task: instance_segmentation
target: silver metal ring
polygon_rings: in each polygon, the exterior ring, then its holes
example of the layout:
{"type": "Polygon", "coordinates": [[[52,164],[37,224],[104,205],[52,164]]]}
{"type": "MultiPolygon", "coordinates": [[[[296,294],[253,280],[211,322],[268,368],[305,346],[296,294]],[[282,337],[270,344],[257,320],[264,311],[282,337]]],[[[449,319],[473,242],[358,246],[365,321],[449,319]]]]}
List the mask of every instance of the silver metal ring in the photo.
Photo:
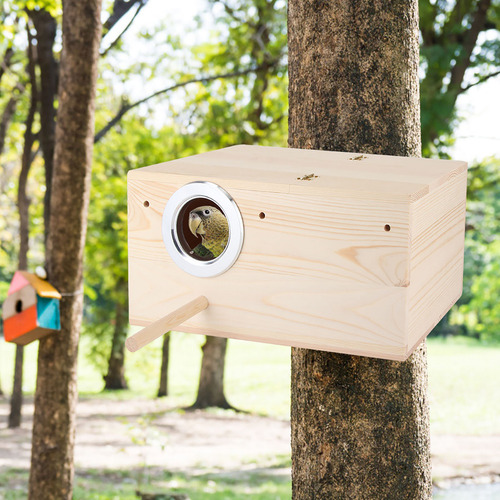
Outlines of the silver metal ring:
{"type": "Polygon", "coordinates": [[[244,237],[244,229],[241,214],[236,203],[224,189],[214,183],[203,181],[197,181],[185,185],[178,189],[170,198],[165,207],[162,220],[162,235],[165,246],[171,258],[181,269],[190,274],[199,277],[212,277],[220,275],[229,269],[237,259],[242,249],[244,237]],[[183,208],[187,203],[197,198],[204,198],[212,201],[220,207],[227,219],[229,227],[229,235],[227,244],[223,252],[215,259],[204,261],[193,258],[183,247],[179,238],[177,220],[183,208]]]}

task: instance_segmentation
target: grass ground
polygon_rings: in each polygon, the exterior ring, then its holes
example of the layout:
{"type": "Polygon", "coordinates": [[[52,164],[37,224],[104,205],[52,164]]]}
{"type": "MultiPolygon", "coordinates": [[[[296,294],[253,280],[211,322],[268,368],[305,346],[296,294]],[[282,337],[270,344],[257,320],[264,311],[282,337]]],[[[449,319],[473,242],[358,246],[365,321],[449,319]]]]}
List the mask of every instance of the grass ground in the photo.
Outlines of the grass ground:
{"type": "MultiPolygon", "coordinates": [[[[186,493],[191,500],[205,500],[209,498],[213,500],[243,500],[247,499],[258,500],[283,500],[291,498],[291,485],[288,477],[277,477],[266,474],[249,474],[244,477],[234,477],[217,474],[206,474],[194,476],[167,473],[168,471],[151,469],[147,471],[147,485],[139,486],[134,478],[130,478],[130,471],[112,470],[101,471],[93,470],[87,470],[83,473],[76,473],[75,478],[73,500],[139,500],[136,491],[140,490],[142,494],[163,492],[165,496],[160,500],[169,500],[167,492],[173,494],[186,493]]],[[[28,472],[24,470],[11,469],[0,473],[0,499],[5,500],[24,500],[26,496],[25,486],[28,480],[28,472]],[[3,487],[5,492],[2,497],[3,487]]]]}
{"type": "MultiPolygon", "coordinates": [[[[432,339],[428,340],[429,358],[429,388],[431,407],[431,423],[434,433],[489,435],[500,433],[500,386],[498,382],[498,368],[500,364],[500,347],[486,346],[472,340],[462,339],[432,339]]],[[[186,493],[193,500],[210,498],[214,500],[252,499],[263,500],[290,499],[291,493],[289,476],[271,475],[268,469],[239,475],[217,474],[173,474],[160,469],[122,470],[94,470],[76,471],[74,499],[125,500],[138,500],[135,493],[138,488],[143,492],[166,491],[174,493],[186,493]]],[[[289,409],[290,350],[284,347],[235,341],[229,341],[226,374],[226,393],[232,404],[250,412],[287,419],[289,409]]],[[[106,399],[151,398],[155,396],[159,370],[161,340],[127,358],[127,374],[131,389],[114,393],[102,393],[102,376],[87,355],[89,342],[83,337],[79,363],[79,383],[81,396],[106,399]]],[[[171,350],[170,383],[171,403],[183,407],[194,400],[199,374],[202,337],[175,333],[173,337],[171,350]]],[[[27,471],[18,469],[0,470],[0,500],[18,500],[26,497],[27,471]]],[[[4,390],[10,391],[14,353],[14,346],[1,342],[0,347],[0,375],[4,390]]],[[[26,348],[24,383],[25,393],[33,392],[36,378],[36,343],[26,348]]],[[[284,457],[278,466],[289,466],[289,458],[284,457]]]]}
{"type": "MultiPolygon", "coordinates": [[[[487,346],[468,338],[440,339],[430,338],[428,342],[429,362],[429,391],[431,407],[431,423],[434,432],[441,433],[489,435],[500,433],[500,385],[498,381],[498,371],[500,364],[500,346],[487,346]]],[[[290,349],[286,347],[231,340],[228,346],[226,373],[226,391],[228,399],[234,406],[255,413],[288,419],[289,411],[290,349]]],[[[114,393],[101,393],[103,384],[101,375],[86,353],[88,344],[83,337],[80,351],[79,370],[79,388],[82,396],[89,395],[106,398],[155,397],[159,372],[161,339],[134,354],[128,354],[126,370],[131,390],[114,393]]],[[[198,381],[203,337],[178,333],[174,333],[172,338],[170,376],[170,394],[174,403],[184,407],[194,401],[198,381]]],[[[0,375],[3,389],[9,392],[12,378],[14,346],[2,342],[0,346],[0,375]]],[[[34,392],[36,377],[36,356],[37,342],[26,347],[25,361],[24,388],[26,393],[34,392]]]]}

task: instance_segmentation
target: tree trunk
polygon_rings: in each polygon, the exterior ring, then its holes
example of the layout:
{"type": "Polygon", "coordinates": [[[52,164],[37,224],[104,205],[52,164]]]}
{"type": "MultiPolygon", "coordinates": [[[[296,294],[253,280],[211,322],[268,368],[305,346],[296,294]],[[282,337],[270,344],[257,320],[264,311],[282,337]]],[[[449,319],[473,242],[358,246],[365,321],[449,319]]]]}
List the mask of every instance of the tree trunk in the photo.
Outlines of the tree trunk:
{"type": "Polygon", "coordinates": [[[10,412],[8,418],[8,428],[18,428],[21,424],[22,414],[23,394],[22,390],[23,376],[24,345],[16,345],[15,358],[14,373],[13,386],[10,403],[10,412]]]}
{"type": "Polygon", "coordinates": [[[231,408],[231,406],[227,401],[224,394],[224,387],[223,383],[225,363],[225,356],[227,345],[227,339],[225,338],[207,336],[206,341],[202,348],[203,354],[197,398],[195,402],[189,409],[202,409],[210,407],[231,408]]]}
{"type": "MultiPolygon", "coordinates": [[[[32,162],[32,153],[34,138],[32,128],[38,104],[38,95],[35,68],[35,54],[28,22],[28,60],[27,71],[29,75],[31,89],[30,104],[25,124],[24,141],[21,169],[19,177],[17,202],[20,220],[19,231],[20,245],[19,249],[18,266],[19,270],[26,270],[29,245],[29,210],[30,200],[27,194],[27,181],[32,162]]],[[[23,382],[23,367],[24,349],[23,345],[16,345],[14,376],[13,387],[10,404],[10,410],[8,421],[8,428],[18,428],[21,424],[21,415],[23,400],[22,386],[23,382]]]]}
{"type": "Polygon", "coordinates": [[[50,219],[50,205],[55,143],[55,112],[54,102],[57,90],[58,68],[54,55],[53,50],[57,27],[57,22],[48,11],[41,9],[29,11],[30,17],[33,21],[36,31],[38,63],[40,70],[41,82],[40,95],[41,99],[40,120],[40,140],[44,160],[46,188],[44,199],[44,208],[45,244],[48,238],[50,219]]]}
{"type": "Polygon", "coordinates": [[[48,275],[50,280],[63,295],[60,305],[61,331],[41,339],[39,345],[37,384],[35,400],[29,493],[29,500],[71,500],[74,469],[73,455],[75,436],[75,413],[77,398],[77,353],[83,306],[82,263],[87,220],[93,143],[94,113],[98,55],[101,26],[101,0],[63,0],[63,38],[60,73],[56,136],[47,255],[48,275]]]}
{"type": "MultiPolygon", "coordinates": [[[[127,389],[128,387],[125,377],[125,343],[128,327],[128,296],[126,293],[124,299],[116,301],[115,327],[112,342],[110,357],[108,363],[108,371],[104,378],[105,384],[104,390],[116,390],[127,389]]],[[[119,289],[126,287],[126,283],[120,281],[118,285],[119,289]]]]}
{"type": "Polygon", "coordinates": [[[162,350],[162,357],[160,373],[160,379],[158,392],[156,397],[164,397],[168,396],[168,370],[169,362],[170,340],[171,336],[169,332],[164,335],[163,339],[162,350]]]}
{"type": "MultiPolygon", "coordinates": [[[[292,478],[294,499],[322,499],[331,498],[354,499],[423,499],[431,497],[426,350],[424,342],[406,362],[397,362],[294,348],[292,352],[291,413],[292,437],[292,478]]],[[[288,9],[289,41],[289,147],[409,156],[420,156],[418,76],[419,61],[418,0],[385,2],[381,0],[364,0],[353,2],[290,0],[288,9]]]]}

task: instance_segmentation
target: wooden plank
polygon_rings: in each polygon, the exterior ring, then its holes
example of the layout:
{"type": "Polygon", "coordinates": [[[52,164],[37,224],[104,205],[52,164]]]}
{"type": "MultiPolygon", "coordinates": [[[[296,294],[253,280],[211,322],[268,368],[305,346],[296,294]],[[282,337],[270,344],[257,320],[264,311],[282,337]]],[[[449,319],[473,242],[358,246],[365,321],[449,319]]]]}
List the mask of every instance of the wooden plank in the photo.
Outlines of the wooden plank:
{"type": "Polygon", "coordinates": [[[404,200],[415,200],[446,182],[455,175],[466,170],[466,163],[441,160],[427,159],[321,151],[243,145],[210,152],[143,168],[129,173],[132,178],[148,178],[153,181],[159,179],[167,173],[175,181],[181,180],[171,176],[180,176],[186,182],[197,180],[225,181],[229,188],[277,192],[291,192],[307,194],[347,194],[352,197],[364,196],[381,197],[404,200]],[[300,179],[311,173],[317,175],[309,181],[300,179]]]}
{"type": "Polygon", "coordinates": [[[17,338],[37,328],[37,309],[35,305],[5,320],[3,324],[5,342],[13,342],[17,338]]]}
{"type": "Polygon", "coordinates": [[[2,316],[4,320],[8,319],[16,314],[31,307],[37,303],[37,296],[35,290],[26,281],[27,285],[14,291],[14,292],[7,296],[2,306],[2,316]]]}
{"type": "Polygon", "coordinates": [[[8,295],[10,295],[24,287],[30,283],[28,281],[20,271],[16,271],[10,284],[8,292],[8,295]]]}
{"type": "Polygon", "coordinates": [[[442,186],[433,193],[410,206],[412,233],[410,283],[408,290],[408,343],[410,351],[435,326],[462,294],[465,221],[465,207],[466,173],[463,173],[442,186]]]}
{"type": "MultiPolygon", "coordinates": [[[[334,280],[338,286],[353,284],[361,286],[378,286],[382,284],[407,287],[409,272],[409,213],[407,204],[378,200],[354,201],[346,197],[340,198],[311,197],[303,195],[268,193],[258,193],[242,190],[231,190],[230,193],[238,205],[244,221],[245,237],[241,255],[234,267],[251,273],[258,271],[287,277],[302,276],[334,280]],[[391,232],[384,231],[385,224],[390,224],[391,232]],[[266,214],[265,219],[258,218],[261,211],[266,214]]],[[[171,264],[161,236],[161,220],[164,208],[169,198],[180,186],[165,182],[138,181],[129,178],[129,257],[131,262],[138,258],[171,264]],[[149,203],[149,207],[143,207],[146,199],[149,203]]]]}
{"type": "Polygon", "coordinates": [[[37,303],[37,307],[38,325],[41,327],[54,330],[60,330],[60,321],[59,300],[53,298],[39,297],[37,303]]]}
{"type": "Polygon", "coordinates": [[[41,279],[34,274],[26,271],[18,271],[18,273],[21,273],[26,280],[34,287],[37,293],[41,297],[59,299],[61,299],[61,295],[51,284],[46,281],[41,279]]]}
{"type": "Polygon", "coordinates": [[[50,334],[56,332],[56,330],[49,329],[41,327],[37,327],[22,335],[11,340],[11,342],[20,345],[27,345],[35,341],[45,337],[50,334]]]}

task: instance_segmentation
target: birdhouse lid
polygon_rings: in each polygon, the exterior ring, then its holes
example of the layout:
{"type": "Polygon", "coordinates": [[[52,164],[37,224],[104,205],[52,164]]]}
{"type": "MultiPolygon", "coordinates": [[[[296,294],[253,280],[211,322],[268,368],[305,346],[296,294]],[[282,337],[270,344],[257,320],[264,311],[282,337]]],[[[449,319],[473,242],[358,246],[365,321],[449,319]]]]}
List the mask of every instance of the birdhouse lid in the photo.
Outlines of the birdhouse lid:
{"type": "Polygon", "coordinates": [[[272,147],[239,145],[154,165],[129,172],[130,179],[161,181],[166,173],[174,181],[189,182],[205,180],[221,184],[225,189],[240,189],[256,191],[351,197],[356,198],[365,197],[412,202],[419,199],[467,169],[467,163],[462,161],[441,160],[366,154],[272,147]]]}
{"type": "Polygon", "coordinates": [[[52,298],[61,299],[61,295],[51,284],[46,281],[41,279],[34,274],[26,271],[16,271],[12,280],[8,292],[9,296],[18,290],[28,285],[32,286],[35,290],[38,296],[48,298],[52,298]]]}

